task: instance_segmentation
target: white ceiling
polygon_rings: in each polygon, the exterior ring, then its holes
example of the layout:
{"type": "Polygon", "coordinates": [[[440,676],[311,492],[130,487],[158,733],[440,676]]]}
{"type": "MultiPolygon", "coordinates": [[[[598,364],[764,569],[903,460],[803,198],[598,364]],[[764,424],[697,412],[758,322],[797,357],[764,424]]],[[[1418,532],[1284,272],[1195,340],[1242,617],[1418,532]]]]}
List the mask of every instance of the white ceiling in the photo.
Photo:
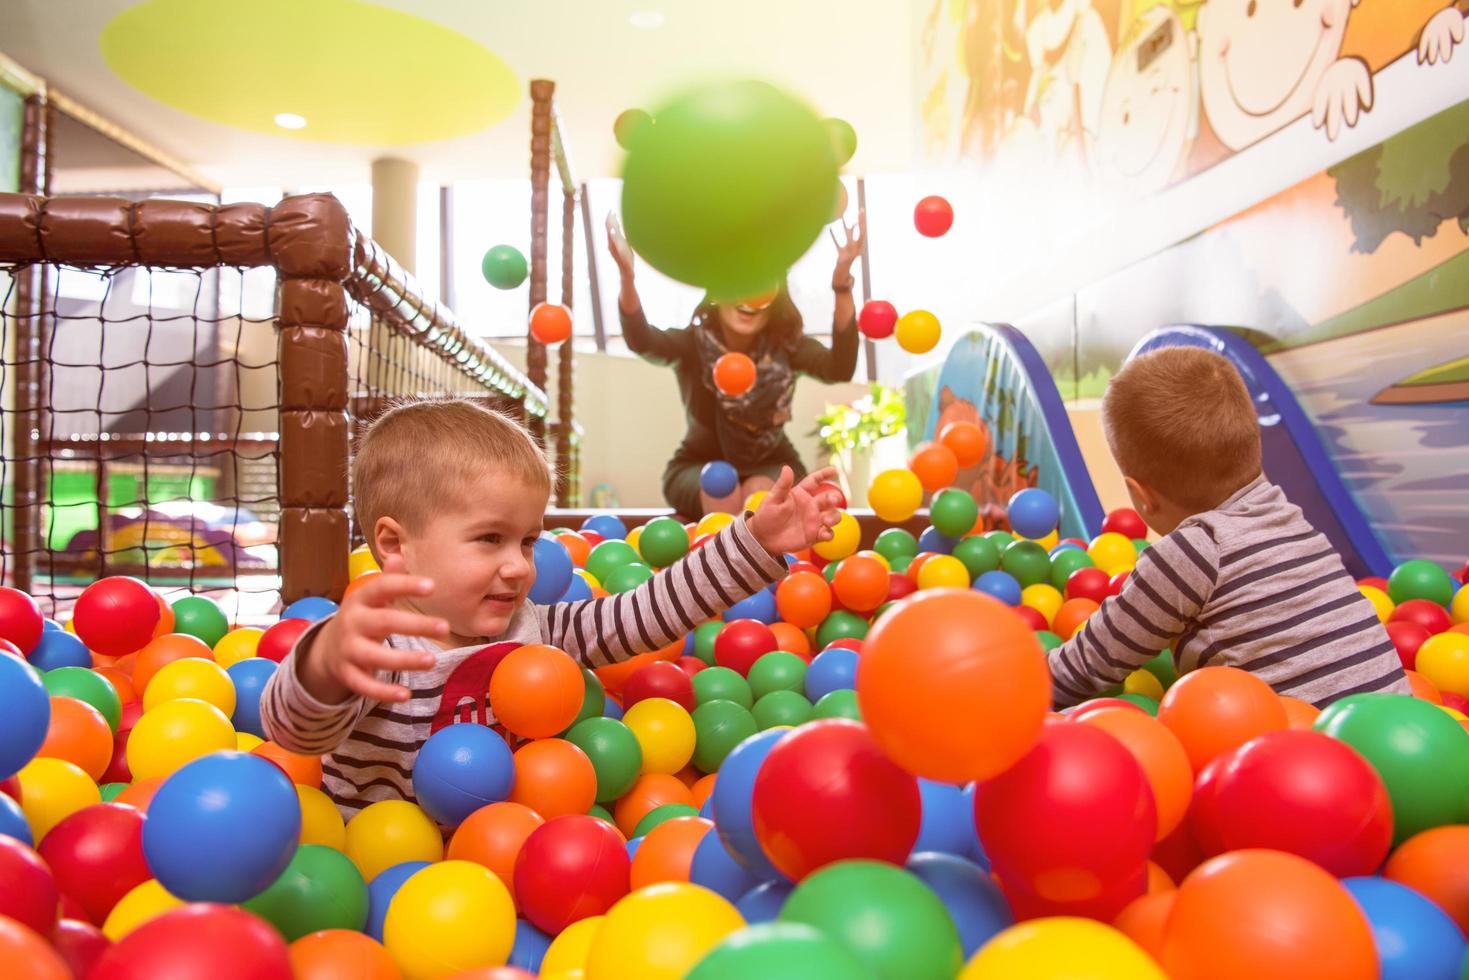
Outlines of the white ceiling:
{"type": "MultiPolygon", "coordinates": [[[[615,176],[621,159],[610,128],[618,112],[633,106],[650,107],[672,89],[702,76],[727,74],[770,79],[806,98],[822,114],[847,118],[859,133],[859,148],[847,171],[857,173],[905,171],[913,164],[913,0],[379,0],[383,5],[421,16],[461,32],[499,55],[528,87],[530,78],[549,78],[557,82],[557,104],[578,177],[615,176]],[[634,27],[629,17],[640,10],[662,13],[664,25],[651,31],[634,27]]],[[[132,0],[0,0],[0,50],[81,102],[111,118],[227,186],[278,186],[367,181],[372,158],[391,154],[420,162],[424,179],[442,181],[490,177],[524,177],[528,172],[529,120],[528,95],[506,121],[467,138],[399,147],[348,146],[257,134],[195,118],[156,101],[121,81],[103,62],[96,41],[103,26],[132,0]]],[[[374,52],[363,51],[362,85],[371,87],[374,52]]]]}

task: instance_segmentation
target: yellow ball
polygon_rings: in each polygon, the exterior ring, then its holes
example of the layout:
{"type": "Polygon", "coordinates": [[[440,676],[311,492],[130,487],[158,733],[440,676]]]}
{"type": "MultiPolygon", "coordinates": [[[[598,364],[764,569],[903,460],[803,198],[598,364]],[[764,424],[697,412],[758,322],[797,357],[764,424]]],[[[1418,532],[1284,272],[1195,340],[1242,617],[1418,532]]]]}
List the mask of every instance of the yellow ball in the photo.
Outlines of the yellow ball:
{"type": "Polygon", "coordinates": [[[757,511],[760,506],[768,496],[768,491],[760,490],[752,493],[744,500],[743,508],[748,511],[753,512],[757,511]]]}
{"type": "Polygon", "coordinates": [[[370,804],[347,822],[345,830],[345,852],[369,883],[381,871],[401,862],[415,860],[437,862],[443,858],[443,838],[434,822],[417,805],[401,800],[388,800],[370,804]]]}
{"type": "Polygon", "coordinates": [[[188,762],[217,751],[231,750],[236,747],[235,732],[227,716],[214,705],[191,697],[162,702],[144,713],[137,721],[127,741],[126,758],[134,780],[168,776],[188,762]]]}
{"type": "Polygon", "coordinates": [[[75,628],[73,619],[69,619],[63,624],[63,630],[68,633],[75,635],[75,628]]]}
{"type": "Polygon", "coordinates": [[[923,310],[915,310],[905,314],[897,321],[895,332],[897,343],[904,350],[914,354],[926,353],[936,347],[941,335],[941,326],[939,320],[930,312],[923,310]]]}
{"type": "Polygon", "coordinates": [[[186,904],[183,900],[173,895],[154,879],[149,879],[132,888],[118,902],[108,914],[102,927],[103,932],[111,941],[116,942],[139,926],[173,909],[186,904]]]}
{"type": "Polygon", "coordinates": [[[249,732],[241,731],[236,731],[236,750],[242,752],[251,752],[265,741],[249,732]]]}
{"type": "Polygon", "coordinates": [[[349,555],[349,577],[354,579],[370,571],[380,571],[380,566],[372,554],[368,545],[364,544],[353,549],[349,555]]]}
{"type": "Polygon", "coordinates": [[[629,530],[625,539],[626,543],[641,555],[639,543],[643,529],[642,525],[629,530]]]}
{"type": "Polygon", "coordinates": [[[888,558],[877,551],[871,550],[864,550],[856,553],[858,556],[870,558],[880,563],[886,571],[891,572],[891,564],[888,558]]]}
{"type": "Polygon", "coordinates": [[[605,917],[598,915],[579,920],[568,926],[552,940],[544,955],[540,969],[541,976],[561,971],[581,971],[585,969],[591,945],[605,917]]]}
{"type": "Polygon", "coordinates": [[[746,924],[738,911],[725,898],[701,886],[680,882],[665,882],[639,889],[622,898],[608,911],[590,946],[585,980],[679,980],[720,941],[746,924]]]}
{"type": "Polygon", "coordinates": [[[227,669],[242,660],[256,656],[259,643],[264,631],[254,627],[242,627],[231,631],[219,640],[213,649],[214,659],[219,666],[227,669]]]}
{"type": "Polygon", "coordinates": [[[642,773],[676,773],[690,762],[696,743],[696,730],[690,714],[679,704],[667,698],[646,698],[627,709],[622,720],[635,736],[642,750],[642,773]]]}
{"type": "Polygon", "coordinates": [[[1037,583],[1023,588],[1021,596],[1021,604],[1033,608],[1043,616],[1048,624],[1053,621],[1064,600],[1062,593],[1051,585],[1044,583],[1037,583]]]}
{"type": "Polygon", "coordinates": [[[736,515],[722,512],[716,512],[705,515],[695,526],[694,538],[706,534],[716,534],[733,524],[736,515]]]}
{"type": "Polygon", "coordinates": [[[885,522],[892,524],[902,523],[912,517],[922,505],[923,487],[917,475],[907,469],[890,469],[879,473],[872,479],[867,492],[868,503],[879,518],[885,522]]]}
{"type": "Polygon", "coordinates": [[[505,964],[513,944],[516,925],[515,907],[506,886],[490,870],[472,861],[448,860],[420,870],[406,880],[390,901],[383,927],[384,944],[408,980],[432,980],[465,971],[505,964]]]}
{"type": "Polygon", "coordinates": [[[573,574],[581,577],[590,588],[601,588],[601,582],[592,574],[581,568],[573,568],[573,574]]]}
{"type": "Polygon", "coordinates": [[[1459,588],[1451,600],[1449,609],[1452,622],[1458,624],[1469,622],[1469,584],[1459,588]]]}
{"type": "Polygon", "coordinates": [[[191,658],[186,658],[166,664],[149,681],[143,697],[144,712],[149,711],[168,701],[183,699],[196,699],[214,705],[227,717],[233,714],[236,704],[236,694],[232,680],[223,667],[213,661],[191,658]]]}
{"type": "Polygon", "coordinates": [[[919,589],[944,588],[953,588],[964,589],[970,586],[970,578],[967,568],[960,559],[949,555],[937,555],[925,561],[918,572],[917,581],[919,589]]]}
{"type": "Polygon", "coordinates": [[[1005,929],[982,946],[959,974],[959,980],[1013,980],[1017,978],[1084,978],[1088,980],[1166,980],[1165,975],[1154,960],[1128,937],[1116,929],[1093,920],[1069,917],[1052,917],[1033,920],[1005,929]]]}
{"type": "Polygon", "coordinates": [[[344,821],[337,807],[324,792],[314,787],[301,784],[294,784],[300,803],[302,817],[300,843],[326,846],[344,852],[346,848],[346,833],[344,821]]]}
{"type": "Polygon", "coordinates": [[[1416,657],[1416,670],[1427,678],[1441,691],[1449,691],[1462,696],[1469,696],[1469,635],[1453,632],[1445,632],[1431,636],[1419,647],[1416,657]]]}
{"type": "Polygon", "coordinates": [[[1059,543],[1059,532],[1054,529],[1042,538],[1026,540],[1032,540],[1041,546],[1048,552],[1059,543]]]}
{"type": "Polygon", "coordinates": [[[1137,558],[1136,549],[1131,540],[1116,532],[1104,532],[1092,540],[1086,552],[1097,567],[1102,568],[1109,576],[1131,570],[1135,565],[1137,558]]]}
{"type": "Polygon", "coordinates": [[[1436,705],[1439,707],[1451,717],[1460,722],[1469,721],[1469,716],[1455,708],[1445,705],[1436,705]]]}
{"type": "Polygon", "coordinates": [[[17,775],[21,786],[22,809],[38,844],[60,820],[84,808],[101,802],[99,787],[87,773],[75,764],[59,758],[37,757],[21,769],[17,775]]]}
{"type": "Polygon", "coordinates": [[[1160,702],[1166,692],[1160,680],[1150,671],[1139,669],[1129,674],[1124,680],[1123,688],[1125,693],[1138,694],[1160,702]]]}
{"type": "Polygon", "coordinates": [[[1385,592],[1375,587],[1368,585],[1359,585],[1359,589],[1372,605],[1376,615],[1381,623],[1386,623],[1395,608],[1395,604],[1385,592]]]}
{"type": "Polygon", "coordinates": [[[829,540],[814,544],[812,551],[829,561],[841,560],[856,552],[860,544],[861,531],[857,520],[849,512],[841,511],[838,523],[832,529],[833,537],[829,540]]]}

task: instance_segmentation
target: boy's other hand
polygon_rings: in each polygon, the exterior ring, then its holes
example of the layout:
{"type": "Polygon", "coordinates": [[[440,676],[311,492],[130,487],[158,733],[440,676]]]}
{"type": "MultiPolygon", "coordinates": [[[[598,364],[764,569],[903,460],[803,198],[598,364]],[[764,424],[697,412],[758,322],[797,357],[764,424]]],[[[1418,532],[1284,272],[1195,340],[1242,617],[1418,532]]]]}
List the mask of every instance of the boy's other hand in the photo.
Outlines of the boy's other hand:
{"type": "Polygon", "coordinates": [[[820,485],[837,477],[835,469],[830,467],[811,473],[795,484],[792,468],[787,466],[749,521],[749,528],[757,540],[772,554],[781,555],[801,550],[819,542],[831,539],[834,527],[840,519],[839,499],[833,492],[820,490],[820,485]]]}

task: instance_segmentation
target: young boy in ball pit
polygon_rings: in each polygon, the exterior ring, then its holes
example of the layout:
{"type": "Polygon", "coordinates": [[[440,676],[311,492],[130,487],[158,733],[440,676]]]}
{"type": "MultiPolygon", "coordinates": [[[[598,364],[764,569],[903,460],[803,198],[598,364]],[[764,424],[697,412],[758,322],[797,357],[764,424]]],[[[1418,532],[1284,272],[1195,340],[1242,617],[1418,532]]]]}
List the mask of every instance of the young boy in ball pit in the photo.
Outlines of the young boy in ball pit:
{"type": "Polygon", "coordinates": [[[491,723],[487,681],[496,659],[488,643],[551,644],[595,668],[667,645],[785,574],[784,555],[830,538],[839,515],[830,493],[817,490],[833,471],[821,470],[796,483],[787,467],[757,512],[743,516],[703,546],[634,590],[608,598],[539,605],[526,602],[537,573],[532,558],[552,486],[548,460],[526,431],[508,417],[465,400],[415,402],[390,410],[373,424],[362,440],[353,467],[355,515],[384,571],[346,596],[338,612],[305,632],[262,691],[261,716],[266,736],[292,752],[322,756],[323,785],[347,818],[374,801],[413,798],[412,773],[416,753],[432,732],[459,719],[491,723]]]}
{"type": "Polygon", "coordinates": [[[1131,360],[1109,383],[1102,405],[1104,432],[1138,514],[1162,538],[1143,550],[1118,595],[1107,598],[1072,638],[1047,654],[1058,705],[1072,705],[1116,684],[1164,648],[1171,648],[1180,673],[1218,664],[1251,671],[1278,692],[1320,706],[1350,694],[1370,692],[1412,693],[1390,638],[1330,544],[1262,473],[1258,417],[1243,380],[1225,357],[1198,348],[1166,348],[1131,360]]]}

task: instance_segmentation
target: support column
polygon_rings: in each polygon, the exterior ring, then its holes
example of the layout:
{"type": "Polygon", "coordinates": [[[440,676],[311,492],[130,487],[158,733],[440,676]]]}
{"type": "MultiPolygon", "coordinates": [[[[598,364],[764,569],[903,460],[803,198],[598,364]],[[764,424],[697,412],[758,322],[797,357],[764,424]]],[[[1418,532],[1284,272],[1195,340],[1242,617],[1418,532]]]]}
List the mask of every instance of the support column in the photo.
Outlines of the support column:
{"type": "Polygon", "coordinates": [[[372,238],[381,246],[410,274],[416,275],[417,190],[419,178],[419,166],[415,162],[394,158],[380,158],[372,162],[373,219],[372,238]]]}

